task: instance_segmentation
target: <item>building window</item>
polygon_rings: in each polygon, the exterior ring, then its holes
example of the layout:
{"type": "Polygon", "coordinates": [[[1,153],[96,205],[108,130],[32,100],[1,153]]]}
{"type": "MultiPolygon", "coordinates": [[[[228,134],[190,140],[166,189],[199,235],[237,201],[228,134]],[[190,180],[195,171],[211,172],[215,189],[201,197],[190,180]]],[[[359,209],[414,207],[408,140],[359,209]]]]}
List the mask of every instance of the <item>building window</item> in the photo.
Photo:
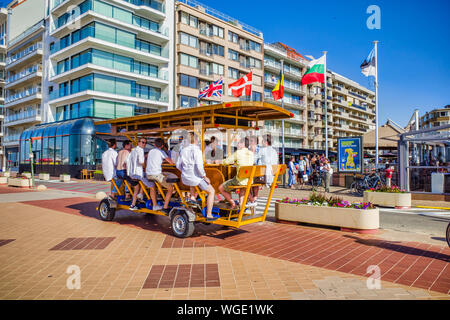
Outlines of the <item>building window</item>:
{"type": "Polygon", "coordinates": [[[193,97],[192,97],[181,95],[180,98],[180,107],[183,108],[189,108],[196,107],[197,105],[197,98],[193,97]]]}
{"type": "Polygon", "coordinates": [[[228,40],[231,42],[235,43],[239,43],[239,36],[235,33],[231,31],[229,31],[228,34],[228,40]]]}
{"type": "Polygon", "coordinates": [[[229,67],[228,70],[228,77],[232,79],[238,79],[239,77],[239,70],[229,67]]]}
{"type": "Polygon", "coordinates": [[[187,75],[183,74],[180,74],[180,85],[186,87],[195,88],[193,89],[198,89],[198,81],[197,77],[187,75]]]}
{"type": "Polygon", "coordinates": [[[238,52],[231,49],[228,49],[228,59],[235,61],[239,61],[239,54],[238,52]]]}
{"type": "Polygon", "coordinates": [[[193,56],[188,55],[183,53],[180,53],[180,63],[187,66],[194,68],[198,68],[198,58],[193,56]]]}
{"type": "Polygon", "coordinates": [[[198,41],[197,37],[181,32],[180,33],[180,43],[194,48],[198,48],[198,41]]]}

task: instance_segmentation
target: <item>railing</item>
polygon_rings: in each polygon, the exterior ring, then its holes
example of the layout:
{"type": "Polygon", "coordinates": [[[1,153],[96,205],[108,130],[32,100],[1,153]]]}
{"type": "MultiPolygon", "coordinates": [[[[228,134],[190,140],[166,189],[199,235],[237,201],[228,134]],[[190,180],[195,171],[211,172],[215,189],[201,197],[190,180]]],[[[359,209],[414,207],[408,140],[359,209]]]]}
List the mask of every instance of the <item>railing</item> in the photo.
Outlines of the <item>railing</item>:
{"type": "Polygon", "coordinates": [[[213,37],[214,35],[213,31],[209,29],[207,29],[201,28],[199,31],[199,32],[201,35],[209,37],[213,37]]]}
{"type": "Polygon", "coordinates": [[[21,135],[22,134],[11,134],[9,133],[5,136],[4,141],[4,142],[8,143],[9,142],[14,142],[19,140],[21,135]]]}
{"type": "Polygon", "coordinates": [[[21,92],[11,95],[5,99],[5,103],[10,103],[16,101],[38,93],[41,93],[41,87],[33,87],[35,88],[25,90],[21,92]]]}
{"type": "Polygon", "coordinates": [[[205,75],[208,76],[212,75],[212,72],[210,70],[202,68],[200,68],[199,72],[201,75],[205,75]]]}
{"type": "Polygon", "coordinates": [[[53,3],[52,9],[53,9],[63,3],[67,1],[68,0],[54,0],[53,3]]]}
{"type": "Polygon", "coordinates": [[[59,90],[52,91],[49,95],[49,101],[69,96],[73,94],[78,94],[85,91],[91,91],[105,93],[114,95],[118,95],[128,97],[144,99],[154,102],[161,102],[165,103],[168,102],[168,95],[149,95],[149,89],[144,90],[142,89],[139,90],[133,89],[130,95],[125,95],[117,93],[112,93],[105,91],[91,89],[93,88],[92,82],[88,81],[87,89],[82,91],[71,93],[67,92],[66,94],[60,94],[59,90]]]}
{"type": "Polygon", "coordinates": [[[42,71],[42,65],[35,65],[33,66],[28,68],[22,71],[21,72],[7,78],[6,83],[7,84],[9,84],[25,77],[32,74],[42,71]]]}
{"type": "Polygon", "coordinates": [[[250,46],[246,44],[241,43],[240,45],[240,49],[246,51],[250,51],[250,46]]]}
{"type": "Polygon", "coordinates": [[[262,32],[254,28],[235,19],[203,4],[197,1],[193,0],[178,0],[178,2],[183,3],[189,6],[196,8],[200,8],[204,9],[204,12],[221,20],[232,24],[236,26],[241,28],[243,30],[251,33],[259,37],[263,36],[262,32]]]}
{"type": "Polygon", "coordinates": [[[154,9],[163,13],[165,13],[165,3],[157,2],[159,1],[149,0],[121,0],[130,3],[137,6],[146,6],[150,8],[154,9]]]}
{"type": "Polygon", "coordinates": [[[15,122],[16,121],[23,120],[31,118],[35,118],[38,116],[40,116],[40,109],[33,109],[31,110],[27,110],[23,112],[11,115],[6,116],[5,119],[5,123],[15,122]]]}
{"type": "Polygon", "coordinates": [[[279,69],[281,68],[281,63],[270,61],[272,60],[264,60],[264,64],[265,66],[269,66],[279,69]]]}
{"type": "Polygon", "coordinates": [[[11,64],[24,57],[38,50],[43,48],[43,46],[42,42],[37,42],[39,43],[36,43],[22,51],[10,57],[7,57],[6,62],[6,64],[11,64]]]}
{"type": "Polygon", "coordinates": [[[299,62],[305,65],[308,65],[308,61],[305,60],[298,56],[291,54],[292,55],[287,55],[287,53],[281,50],[277,47],[272,45],[273,44],[265,44],[264,47],[269,47],[273,50],[277,51],[279,54],[283,55],[289,59],[299,62]]]}
{"type": "Polygon", "coordinates": [[[25,31],[13,39],[9,41],[8,46],[11,46],[23,39],[27,36],[31,34],[40,28],[45,26],[44,20],[41,20],[30,28],[29,28],[25,31]]]}
{"type": "Polygon", "coordinates": [[[89,37],[112,43],[112,44],[125,47],[129,49],[132,49],[162,57],[169,58],[168,49],[157,46],[147,42],[136,39],[135,40],[134,46],[130,47],[131,46],[126,46],[116,43],[115,37],[111,34],[109,39],[101,39],[95,36],[95,27],[91,26],[81,29],[84,34],[82,38],[76,42],[70,43],[58,41],[53,44],[49,53],[53,54],[61,50],[71,46],[89,37]]]}

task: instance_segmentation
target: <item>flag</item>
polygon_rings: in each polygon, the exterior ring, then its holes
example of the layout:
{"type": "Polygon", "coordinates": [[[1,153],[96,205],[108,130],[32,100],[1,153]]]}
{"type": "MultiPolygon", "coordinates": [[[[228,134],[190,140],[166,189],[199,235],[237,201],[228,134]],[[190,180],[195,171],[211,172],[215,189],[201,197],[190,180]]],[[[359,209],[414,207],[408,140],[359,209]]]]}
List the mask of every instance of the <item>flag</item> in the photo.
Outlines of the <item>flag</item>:
{"type": "Polygon", "coordinates": [[[274,100],[278,100],[283,98],[284,96],[284,75],[283,70],[281,70],[280,75],[280,79],[277,83],[275,87],[272,91],[272,95],[274,100]]]}
{"type": "Polygon", "coordinates": [[[199,100],[206,97],[216,96],[217,97],[222,97],[223,93],[223,79],[221,78],[217,81],[207,86],[203,89],[200,90],[198,98],[199,100]]]}
{"type": "Polygon", "coordinates": [[[247,96],[251,96],[252,90],[252,72],[250,72],[250,73],[236,81],[230,84],[229,85],[229,93],[230,97],[231,95],[235,97],[240,97],[243,95],[247,96]]]}
{"type": "Polygon", "coordinates": [[[361,65],[361,72],[367,77],[372,76],[376,76],[376,65],[375,52],[373,48],[369,55],[364,61],[361,65]]]}
{"type": "Polygon", "coordinates": [[[304,85],[310,84],[315,82],[324,83],[325,75],[324,77],[324,73],[325,61],[326,57],[324,54],[321,58],[314,60],[310,61],[308,70],[303,77],[301,81],[303,86],[304,85]]]}

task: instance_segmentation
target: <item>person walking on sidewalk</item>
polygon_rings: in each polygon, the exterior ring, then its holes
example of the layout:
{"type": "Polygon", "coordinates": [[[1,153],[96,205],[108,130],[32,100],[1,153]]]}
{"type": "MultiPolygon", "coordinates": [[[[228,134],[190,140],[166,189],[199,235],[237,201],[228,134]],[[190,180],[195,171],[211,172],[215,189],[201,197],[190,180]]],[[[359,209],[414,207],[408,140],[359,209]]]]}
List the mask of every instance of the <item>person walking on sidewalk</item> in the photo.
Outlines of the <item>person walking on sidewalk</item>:
{"type": "Polygon", "coordinates": [[[307,166],[306,162],[303,157],[304,156],[300,156],[300,159],[298,165],[298,183],[300,184],[300,188],[302,188],[304,185],[304,176],[306,173],[306,166],[307,166]]]}
{"type": "Polygon", "coordinates": [[[325,158],[324,160],[323,169],[325,181],[325,192],[329,193],[330,191],[330,183],[333,172],[333,170],[330,164],[330,163],[329,159],[325,158]]]}
{"type": "Polygon", "coordinates": [[[297,170],[296,171],[294,160],[295,162],[295,158],[296,157],[292,156],[288,164],[288,187],[292,189],[294,189],[295,181],[295,177],[297,170]]]}

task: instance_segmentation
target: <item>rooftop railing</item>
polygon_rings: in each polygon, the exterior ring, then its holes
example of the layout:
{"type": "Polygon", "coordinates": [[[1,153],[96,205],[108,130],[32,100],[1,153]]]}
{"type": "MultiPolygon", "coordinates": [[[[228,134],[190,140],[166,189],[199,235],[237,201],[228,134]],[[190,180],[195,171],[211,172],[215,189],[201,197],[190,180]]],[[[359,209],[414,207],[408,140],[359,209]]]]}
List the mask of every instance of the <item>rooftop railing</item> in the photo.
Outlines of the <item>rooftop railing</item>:
{"type": "Polygon", "coordinates": [[[177,0],[177,2],[185,4],[192,7],[200,9],[206,13],[225,22],[229,23],[241,28],[243,30],[251,33],[259,37],[263,37],[263,33],[259,30],[255,28],[241,22],[225,14],[203,4],[197,1],[193,0],[177,0]]]}
{"type": "Polygon", "coordinates": [[[9,41],[8,46],[11,46],[15,44],[26,37],[34,32],[40,28],[41,28],[45,27],[45,23],[44,20],[42,20],[40,21],[13,39],[9,41]]]}

